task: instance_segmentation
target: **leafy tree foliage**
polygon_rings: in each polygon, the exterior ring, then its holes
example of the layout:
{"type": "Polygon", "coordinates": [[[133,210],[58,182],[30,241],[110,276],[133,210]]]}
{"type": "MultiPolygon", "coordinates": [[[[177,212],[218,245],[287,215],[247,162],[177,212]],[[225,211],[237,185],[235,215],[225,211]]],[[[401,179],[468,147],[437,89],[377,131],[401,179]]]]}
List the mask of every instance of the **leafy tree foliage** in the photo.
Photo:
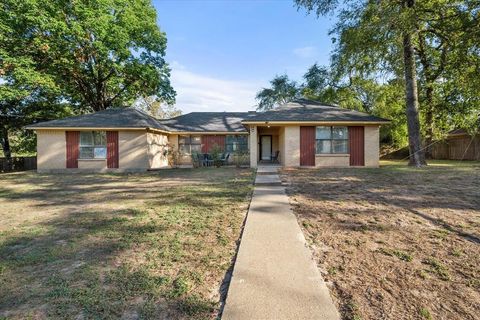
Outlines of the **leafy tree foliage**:
{"type": "Polygon", "coordinates": [[[168,104],[174,102],[175,92],[169,82],[170,70],[164,59],[166,47],[166,35],[157,27],[155,11],[149,0],[82,0],[78,1],[60,0],[3,0],[0,7],[0,135],[5,156],[10,156],[9,135],[17,134],[23,125],[36,121],[60,117],[68,114],[102,110],[108,108],[129,106],[138,98],[144,96],[156,96],[155,100],[168,104]]]}
{"type": "MultiPolygon", "coordinates": [[[[348,5],[341,8],[338,16],[339,20],[335,28],[334,32],[339,35],[339,41],[334,59],[338,65],[348,73],[362,77],[380,72],[390,71],[397,78],[401,75],[405,80],[405,101],[409,136],[410,158],[410,165],[421,166],[425,164],[424,153],[421,145],[420,134],[416,69],[412,38],[416,33],[415,25],[417,4],[415,0],[381,1],[358,0],[356,1],[349,1],[348,5]],[[403,66],[397,62],[403,60],[403,66]]],[[[323,15],[337,11],[340,1],[324,0],[296,0],[297,6],[306,8],[309,12],[313,11],[318,15],[323,15]]]]}
{"type": "Polygon", "coordinates": [[[144,98],[140,98],[134,103],[134,107],[135,107],[159,119],[166,119],[174,117],[181,115],[181,111],[173,105],[166,104],[161,101],[157,96],[152,96],[144,98]]]}
{"type": "Polygon", "coordinates": [[[275,76],[274,79],[270,81],[271,88],[264,88],[256,95],[256,99],[259,101],[258,110],[264,111],[269,110],[279,105],[286,103],[290,101],[299,95],[299,90],[297,86],[296,82],[290,80],[287,75],[275,76]]]}
{"type": "Polygon", "coordinates": [[[57,82],[72,101],[97,111],[112,107],[130,106],[140,96],[156,95],[168,104],[174,101],[175,94],[169,82],[170,69],[164,59],[166,47],[166,35],[159,30],[156,20],[156,13],[149,0],[110,0],[76,1],[62,0],[64,1],[46,1],[43,11],[47,12],[45,25],[39,33],[39,38],[46,48],[45,57],[57,82]]]}
{"type": "Polygon", "coordinates": [[[479,107],[479,94],[472,91],[472,84],[478,86],[479,62],[479,54],[478,39],[480,27],[479,11],[480,5],[479,0],[426,0],[422,1],[410,0],[381,1],[361,0],[351,1],[325,0],[296,0],[297,6],[320,15],[338,12],[339,21],[332,32],[336,37],[336,46],[333,56],[333,69],[338,77],[383,79],[381,83],[389,83],[393,80],[402,79],[405,93],[405,108],[409,130],[411,160],[412,164],[419,165],[423,164],[422,149],[419,144],[418,115],[419,111],[425,140],[427,145],[453,127],[464,126],[478,129],[479,107]],[[466,122],[459,119],[471,119],[466,122]]]}
{"type": "Polygon", "coordinates": [[[60,116],[70,114],[69,109],[57,99],[59,95],[59,89],[53,77],[45,72],[45,65],[38,63],[38,59],[43,55],[44,48],[36,39],[34,26],[41,24],[42,19],[36,10],[36,3],[32,1],[4,1],[0,6],[0,140],[3,152],[11,166],[11,155],[12,147],[10,141],[10,136],[15,136],[18,143],[13,147],[13,151],[23,151],[32,146],[32,138],[22,130],[22,126],[39,119],[50,119],[60,116]]]}

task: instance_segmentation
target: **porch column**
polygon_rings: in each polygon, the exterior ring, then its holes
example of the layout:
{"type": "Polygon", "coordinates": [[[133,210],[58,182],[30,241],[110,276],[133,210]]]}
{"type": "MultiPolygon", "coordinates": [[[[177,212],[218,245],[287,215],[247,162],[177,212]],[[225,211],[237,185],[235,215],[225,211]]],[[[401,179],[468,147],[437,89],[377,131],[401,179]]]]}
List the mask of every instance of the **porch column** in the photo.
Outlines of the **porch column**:
{"type": "Polygon", "coordinates": [[[250,167],[252,168],[256,168],[257,166],[258,154],[257,155],[258,143],[257,130],[257,126],[253,125],[249,127],[250,133],[249,137],[250,161],[250,167]]]}

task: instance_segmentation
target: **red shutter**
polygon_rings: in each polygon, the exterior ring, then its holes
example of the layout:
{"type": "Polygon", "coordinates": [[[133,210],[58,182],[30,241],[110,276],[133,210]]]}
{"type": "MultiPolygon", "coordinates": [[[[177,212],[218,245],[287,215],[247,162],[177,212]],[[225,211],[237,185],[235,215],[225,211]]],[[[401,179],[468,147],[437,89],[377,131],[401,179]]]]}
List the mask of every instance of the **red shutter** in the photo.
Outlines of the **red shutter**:
{"type": "Polygon", "coordinates": [[[315,151],[316,147],[315,130],[315,126],[300,126],[300,166],[315,166],[315,151]]]}
{"type": "Polygon", "coordinates": [[[207,153],[211,151],[212,147],[216,144],[223,150],[225,150],[225,136],[223,135],[203,135],[202,138],[202,152],[207,153]]]}
{"type": "Polygon", "coordinates": [[[364,126],[348,126],[349,132],[349,144],[350,162],[350,166],[364,166],[364,126]]]}
{"type": "Polygon", "coordinates": [[[118,131],[108,131],[106,132],[107,144],[107,168],[119,168],[119,152],[118,135],[118,131]]]}
{"type": "Polygon", "coordinates": [[[66,131],[66,168],[78,168],[79,148],[80,132],[78,131],[66,131]]]}

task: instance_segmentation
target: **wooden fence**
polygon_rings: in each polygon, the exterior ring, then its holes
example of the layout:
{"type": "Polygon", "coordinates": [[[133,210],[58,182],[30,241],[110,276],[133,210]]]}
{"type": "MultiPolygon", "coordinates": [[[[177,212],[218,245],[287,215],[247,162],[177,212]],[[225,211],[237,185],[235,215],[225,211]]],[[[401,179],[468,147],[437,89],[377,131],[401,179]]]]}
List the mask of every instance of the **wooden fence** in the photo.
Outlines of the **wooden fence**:
{"type": "Polygon", "coordinates": [[[432,158],[435,159],[463,160],[480,160],[480,135],[473,138],[467,135],[463,135],[459,136],[453,136],[448,138],[444,141],[440,141],[436,143],[432,146],[432,158]]]}
{"type": "MultiPolygon", "coordinates": [[[[31,156],[33,157],[12,157],[12,167],[10,171],[18,171],[35,170],[37,167],[37,160],[36,156],[31,156]]],[[[7,159],[5,158],[0,158],[0,172],[7,172],[7,159]]]]}

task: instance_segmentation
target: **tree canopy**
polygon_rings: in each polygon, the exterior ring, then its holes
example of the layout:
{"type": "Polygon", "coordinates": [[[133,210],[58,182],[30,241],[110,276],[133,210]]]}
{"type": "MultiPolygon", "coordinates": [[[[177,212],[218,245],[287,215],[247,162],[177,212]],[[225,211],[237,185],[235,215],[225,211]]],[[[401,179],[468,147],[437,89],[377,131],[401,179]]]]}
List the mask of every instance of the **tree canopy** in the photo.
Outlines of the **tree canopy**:
{"type": "Polygon", "coordinates": [[[84,0],[76,1],[4,0],[0,5],[0,135],[4,152],[9,148],[8,135],[26,123],[60,117],[67,114],[97,111],[109,108],[131,106],[138,98],[155,96],[155,100],[167,105],[175,102],[175,92],[170,83],[170,69],[164,58],[166,47],[166,35],[158,28],[155,10],[149,0],[84,0]]]}
{"type": "MultiPolygon", "coordinates": [[[[403,98],[404,116],[393,120],[400,126],[407,124],[411,159],[411,165],[424,165],[423,154],[434,139],[440,137],[454,127],[464,127],[472,131],[478,130],[480,109],[478,90],[472,90],[478,86],[480,70],[479,56],[480,4],[478,0],[455,1],[451,0],[427,0],[423,1],[407,0],[383,1],[361,0],[350,1],[330,0],[295,0],[297,7],[318,15],[337,14],[338,22],[330,33],[334,38],[335,48],[332,54],[332,64],[329,69],[319,70],[312,67],[306,75],[312,72],[306,79],[302,94],[321,101],[338,103],[342,106],[374,113],[380,111],[398,115],[399,98],[403,98]],[[390,108],[381,103],[388,96],[390,108]],[[402,124],[396,120],[404,118],[402,124]],[[422,146],[420,133],[424,137],[422,146]]],[[[400,143],[400,136],[395,134],[393,139],[400,143]]],[[[396,132],[403,132],[396,127],[396,132]]]]}

